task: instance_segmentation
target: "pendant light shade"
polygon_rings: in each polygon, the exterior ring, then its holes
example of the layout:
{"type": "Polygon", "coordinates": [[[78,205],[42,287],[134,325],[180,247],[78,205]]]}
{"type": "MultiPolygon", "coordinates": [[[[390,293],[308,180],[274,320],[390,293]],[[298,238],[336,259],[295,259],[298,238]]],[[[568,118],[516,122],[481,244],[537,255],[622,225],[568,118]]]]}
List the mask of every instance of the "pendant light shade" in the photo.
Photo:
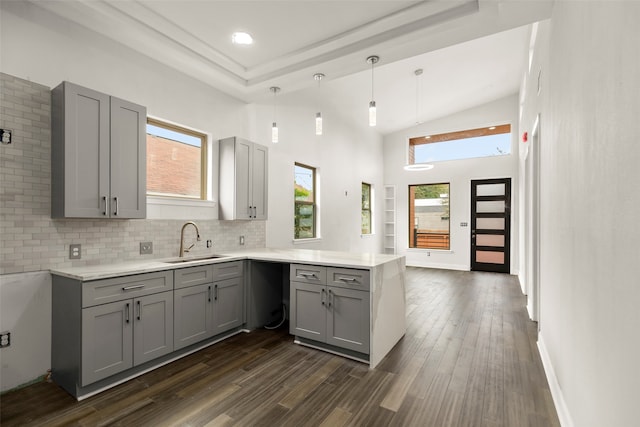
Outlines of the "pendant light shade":
{"type": "Polygon", "coordinates": [[[272,143],[278,143],[279,141],[279,133],[276,120],[276,94],[280,91],[280,87],[270,87],[270,91],[272,92],[274,96],[273,109],[273,119],[271,133],[271,137],[272,143]]]}
{"type": "MultiPolygon", "coordinates": [[[[319,136],[321,136],[323,131],[323,120],[322,115],[320,111],[317,111],[315,117],[315,134],[319,136]]],[[[320,82],[325,76],[324,74],[320,73],[316,73],[313,77],[318,83],[318,89],[320,86],[320,82]]]]}
{"type": "Polygon", "coordinates": [[[371,64],[371,100],[369,103],[369,126],[376,126],[377,119],[376,104],[374,98],[374,66],[379,60],[378,56],[373,55],[367,58],[367,63],[371,64]]]}

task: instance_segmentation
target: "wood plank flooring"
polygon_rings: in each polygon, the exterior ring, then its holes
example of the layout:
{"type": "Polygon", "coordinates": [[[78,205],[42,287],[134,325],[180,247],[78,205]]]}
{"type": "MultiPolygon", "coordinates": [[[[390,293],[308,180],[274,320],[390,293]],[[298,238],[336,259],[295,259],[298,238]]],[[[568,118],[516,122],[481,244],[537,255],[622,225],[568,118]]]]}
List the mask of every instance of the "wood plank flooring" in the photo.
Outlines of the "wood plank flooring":
{"type": "Polygon", "coordinates": [[[527,319],[525,301],[515,277],[501,274],[407,268],[407,334],[377,368],[372,370],[360,363],[294,344],[286,329],[275,331],[261,330],[239,335],[78,403],[53,383],[41,382],[0,396],[1,426],[91,426],[114,425],[139,426],[431,426],[506,426],[560,426],[536,348],[536,324],[527,319]]]}

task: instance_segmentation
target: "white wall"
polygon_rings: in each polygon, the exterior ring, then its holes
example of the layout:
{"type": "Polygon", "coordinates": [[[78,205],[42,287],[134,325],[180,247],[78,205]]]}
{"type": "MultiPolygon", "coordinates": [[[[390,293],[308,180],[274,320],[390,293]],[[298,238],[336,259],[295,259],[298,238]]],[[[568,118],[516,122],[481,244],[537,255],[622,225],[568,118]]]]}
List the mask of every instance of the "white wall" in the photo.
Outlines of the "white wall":
{"type": "Polygon", "coordinates": [[[632,426],[638,424],[638,387],[640,383],[640,342],[638,338],[640,326],[640,259],[637,251],[640,238],[639,146],[636,139],[640,131],[640,100],[637,95],[640,84],[640,30],[636,22],[640,9],[639,2],[583,2],[557,1],[549,25],[541,25],[535,55],[535,63],[527,90],[520,131],[531,131],[537,114],[541,116],[541,195],[540,208],[541,288],[539,345],[560,418],[564,426],[632,426]],[[537,87],[538,70],[542,70],[542,88],[540,97],[530,87],[537,87]]]}
{"type": "Polygon", "coordinates": [[[518,263],[518,230],[516,226],[518,214],[518,149],[517,145],[518,97],[514,95],[487,104],[385,136],[384,140],[385,184],[396,185],[397,224],[396,228],[398,253],[406,256],[407,265],[464,270],[470,270],[470,181],[474,179],[497,178],[512,178],[512,205],[511,272],[516,274],[518,263]],[[507,123],[512,125],[512,155],[441,162],[436,162],[433,169],[426,171],[406,171],[402,168],[407,162],[408,138],[483,127],[507,123]],[[443,183],[450,182],[450,233],[451,251],[438,250],[408,249],[408,186],[414,184],[443,183]],[[467,228],[460,225],[464,222],[468,223],[467,228]]]}
{"type": "MultiPolygon", "coordinates": [[[[279,129],[279,144],[270,144],[269,187],[269,220],[267,224],[267,247],[286,247],[378,253],[382,251],[381,226],[381,217],[383,183],[382,138],[368,126],[364,114],[361,127],[348,123],[326,103],[320,101],[323,117],[323,136],[315,136],[315,113],[318,108],[310,108],[308,92],[277,95],[277,121],[279,129]],[[294,224],[294,166],[296,162],[317,168],[319,191],[320,239],[305,243],[293,242],[294,224]],[[372,184],[375,194],[375,233],[371,236],[361,236],[361,182],[372,184]]],[[[271,105],[254,105],[257,124],[253,130],[252,138],[260,140],[270,137],[273,109],[271,105]]]]}

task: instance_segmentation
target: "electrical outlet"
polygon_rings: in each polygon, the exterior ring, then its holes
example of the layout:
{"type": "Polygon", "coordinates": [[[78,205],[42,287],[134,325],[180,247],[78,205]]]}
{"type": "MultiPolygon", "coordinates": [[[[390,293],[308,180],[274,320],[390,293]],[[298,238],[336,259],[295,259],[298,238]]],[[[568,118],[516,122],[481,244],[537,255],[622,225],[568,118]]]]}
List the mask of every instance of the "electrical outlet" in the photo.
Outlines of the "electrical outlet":
{"type": "Polygon", "coordinates": [[[5,145],[8,145],[12,143],[11,136],[12,138],[12,131],[8,129],[0,129],[0,133],[1,143],[5,145]]]}
{"type": "Polygon", "coordinates": [[[4,332],[0,333],[0,348],[6,347],[10,346],[10,341],[11,333],[9,332],[4,332]]]}
{"type": "Polygon", "coordinates": [[[239,243],[240,245],[244,245],[245,243],[245,237],[244,235],[240,235],[239,239],[239,243]]]}
{"type": "Polygon", "coordinates": [[[149,254],[153,254],[153,243],[151,242],[140,242],[140,254],[142,255],[149,254]]]}
{"type": "Polygon", "coordinates": [[[69,259],[81,259],[81,244],[71,244],[69,247],[69,259]]]}

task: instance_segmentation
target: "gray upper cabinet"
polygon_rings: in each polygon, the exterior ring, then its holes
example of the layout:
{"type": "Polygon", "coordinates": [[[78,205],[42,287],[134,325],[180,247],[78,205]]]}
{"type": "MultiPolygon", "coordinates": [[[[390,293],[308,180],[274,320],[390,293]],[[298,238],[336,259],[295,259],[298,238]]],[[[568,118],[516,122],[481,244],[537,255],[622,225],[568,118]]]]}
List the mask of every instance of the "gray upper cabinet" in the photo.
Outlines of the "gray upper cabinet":
{"type": "Polygon", "coordinates": [[[230,137],[219,141],[219,179],[220,219],[227,220],[243,219],[248,220],[266,220],[268,215],[268,190],[268,148],[264,146],[236,137],[230,137]]]}
{"type": "Polygon", "coordinates": [[[69,82],[64,82],[52,90],[52,218],[146,218],[146,108],[69,82]]]}

